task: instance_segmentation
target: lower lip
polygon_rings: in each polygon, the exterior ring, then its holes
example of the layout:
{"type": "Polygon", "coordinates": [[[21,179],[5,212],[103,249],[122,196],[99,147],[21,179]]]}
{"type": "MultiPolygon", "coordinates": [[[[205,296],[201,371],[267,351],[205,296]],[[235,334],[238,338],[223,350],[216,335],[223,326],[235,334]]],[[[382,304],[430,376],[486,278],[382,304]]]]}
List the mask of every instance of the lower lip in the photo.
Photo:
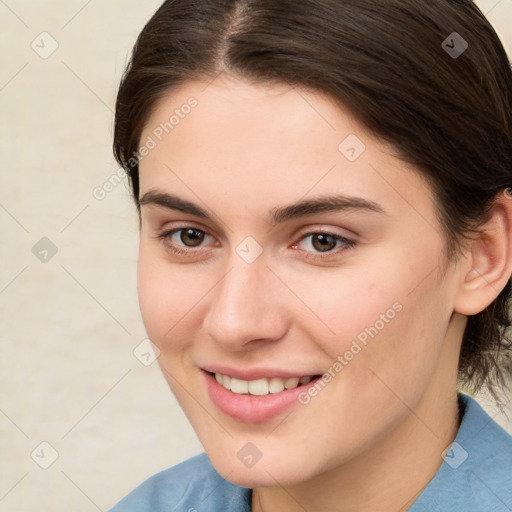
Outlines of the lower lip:
{"type": "Polygon", "coordinates": [[[251,423],[261,423],[271,419],[288,409],[294,404],[298,404],[298,396],[302,393],[307,392],[308,388],[315,385],[319,377],[306,384],[293,389],[287,390],[274,394],[270,393],[264,396],[258,396],[246,394],[237,394],[228,390],[217,382],[214,376],[207,372],[203,372],[206,379],[206,383],[209,395],[214,404],[225,414],[240,421],[251,423]]]}

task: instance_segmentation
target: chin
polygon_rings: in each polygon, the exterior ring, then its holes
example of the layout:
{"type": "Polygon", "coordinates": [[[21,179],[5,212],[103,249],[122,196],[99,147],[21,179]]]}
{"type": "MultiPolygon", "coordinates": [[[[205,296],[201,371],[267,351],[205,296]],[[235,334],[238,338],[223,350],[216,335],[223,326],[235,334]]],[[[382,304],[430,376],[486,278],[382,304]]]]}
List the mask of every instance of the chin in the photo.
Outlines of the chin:
{"type": "Polygon", "coordinates": [[[207,451],[208,456],[213,466],[220,475],[231,483],[240,487],[253,488],[259,488],[295,485],[313,478],[322,472],[321,470],[317,471],[308,464],[306,470],[306,463],[289,456],[285,453],[273,453],[271,458],[266,458],[262,454],[262,458],[250,467],[244,465],[238,458],[236,452],[231,456],[226,456],[226,452],[219,453],[214,451],[207,451]]]}

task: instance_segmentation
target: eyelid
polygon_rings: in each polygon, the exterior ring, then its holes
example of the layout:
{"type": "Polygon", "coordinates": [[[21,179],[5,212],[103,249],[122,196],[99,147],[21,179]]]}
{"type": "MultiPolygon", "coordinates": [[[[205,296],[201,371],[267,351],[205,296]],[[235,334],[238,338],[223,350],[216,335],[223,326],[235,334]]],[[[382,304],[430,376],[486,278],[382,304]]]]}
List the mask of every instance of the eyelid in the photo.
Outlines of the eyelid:
{"type": "Polygon", "coordinates": [[[331,226],[324,224],[312,224],[314,225],[309,225],[298,230],[300,236],[301,232],[302,234],[321,233],[325,233],[343,237],[347,238],[351,235],[346,236],[341,233],[337,231],[343,229],[341,227],[331,226]]]}
{"type": "Polygon", "coordinates": [[[294,244],[304,239],[305,237],[316,234],[324,234],[329,235],[342,240],[349,242],[356,242],[356,234],[343,234],[337,231],[336,232],[336,228],[323,227],[319,226],[309,226],[302,229],[295,236],[296,240],[294,244]]]}
{"type": "Polygon", "coordinates": [[[193,229],[200,231],[213,238],[218,239],[218,236],[212,234],[211,230],[205,226],[199,223],[193,221],[187,220],[177,221],[171,223],[169,222],[165,223],[163,227],[156,229],[159,235],[167,233],[175,232],[180,230],[193,229]]]}

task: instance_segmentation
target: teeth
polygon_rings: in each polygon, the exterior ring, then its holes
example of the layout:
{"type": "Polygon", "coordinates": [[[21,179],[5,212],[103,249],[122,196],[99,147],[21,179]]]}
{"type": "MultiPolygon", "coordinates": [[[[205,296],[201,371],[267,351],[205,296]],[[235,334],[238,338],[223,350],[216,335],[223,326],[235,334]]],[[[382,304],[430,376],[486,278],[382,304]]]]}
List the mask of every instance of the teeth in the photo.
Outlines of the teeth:
{"type": "Polygon", "coordinates": [[[299,382],[299,378],[297,377],[287,379],[284,383],[284,385],[286,389],[292,389],[298,386],[299,382]]]}
{"type": "Polygon", "coordinates": [[[256,380],[250,381],[249,380],[248,387],[249,394],[254,395],[259,395],[261,396],[269,394],[269,384],[266,378],[256,380]]]}
{"type": "Polygon", "coordinates": [[[278,393],[284,390],[285,388],[284,384],[283,379],[279,378],[271,378],[269,382],[269,386],[268,386],[270,394],[271,393],[278,393]]]}
{"type": "Polygon", "coordinates": [[[222,380],[223,380],[222,384],[225,388],[229,390],[231,385],[231,377],[224,375],[222,375],[222,380]]]}
{"type": "Polygon", "coordinates": [[[231,378],[231,382],[230,389],[235,393],[240,394],[244,394],[248,393],[249,387],[249,382],[247,381],[234,378],[231,378]]]}
{"type": "Polygon", "coordinates": [[[285,390],[293,389],[301,385],[308,384],[313,378],[309,376],[299,377],[294,377],[286,379],[275,377],[268,379],[264,378],[251,381],[243,380],[216,373],[215,378],[217,382],[227,389],[237,394],[248,394],[260,396],[264,396],[270,393],[278,393],[285,390]]]}

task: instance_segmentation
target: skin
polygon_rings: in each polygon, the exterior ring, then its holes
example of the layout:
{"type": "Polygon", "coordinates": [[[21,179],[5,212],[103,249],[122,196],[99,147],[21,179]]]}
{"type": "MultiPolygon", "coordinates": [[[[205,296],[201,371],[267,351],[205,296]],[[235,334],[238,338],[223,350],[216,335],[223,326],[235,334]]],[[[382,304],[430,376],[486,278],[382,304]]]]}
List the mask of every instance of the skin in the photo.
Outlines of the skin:
{"type": "Polygon", "coordinates": [[[209,219],[150,203],[142,205],[138,281],[140,306],[147,333],[160,352],[158,364],[218,472],[234,484],[253,488],[254,511],[405,511],[433,477],[442,462],[441,453],[454,439],[459,423],[456,394],[458,357],[466,316],[483,310],[498,294],[510,276],[510,202],[502,197],[484,235],[470,244],[456,263],[444,260],[444,239],[436,214],[434,197],[421,175],[393,155],[393,151],[370,135],[350,114],[319,93],[278,85],[253,85],[222,75],[210,84],[205,81],[189,82],[161,99],[149,118],[141,142],[192,96],[199,102],[140,162],[140,198],[150,191],[173,194],[208,211],[209,219]],[[351,345],[354,339],[397,302],[402,308],[307,406],[299,404],[264,423],[245,423],[222,413],[208,397],[201,368],[215,363],[242,369],[264,368],[283,369],[301,375],[323,374],[351,345]],[[324,197],[335,193],[358,197],[378,204],[384,213],[358,209],[316,213],[270,225],[270,212],[301,200],[324,197]],[[355,241],[355,245],[336,244],[331,251],[319,252],[311,234],[326,231],[355,241]],[[187,247],[178,232],[162,240],[160,233],[189,226],[207,234],[199,246],[187,247]],[[337,148],[350,133],[365,143],[366,150],[352,163],[337,148]],[[249,264],[235,250],[250,235],[264,251],[249,264]],[[241,463],[236,453],[249,441],[263,454],[252,468],[241,463]],[[172,246],[189,252],[177,255],[172,246]]]}

